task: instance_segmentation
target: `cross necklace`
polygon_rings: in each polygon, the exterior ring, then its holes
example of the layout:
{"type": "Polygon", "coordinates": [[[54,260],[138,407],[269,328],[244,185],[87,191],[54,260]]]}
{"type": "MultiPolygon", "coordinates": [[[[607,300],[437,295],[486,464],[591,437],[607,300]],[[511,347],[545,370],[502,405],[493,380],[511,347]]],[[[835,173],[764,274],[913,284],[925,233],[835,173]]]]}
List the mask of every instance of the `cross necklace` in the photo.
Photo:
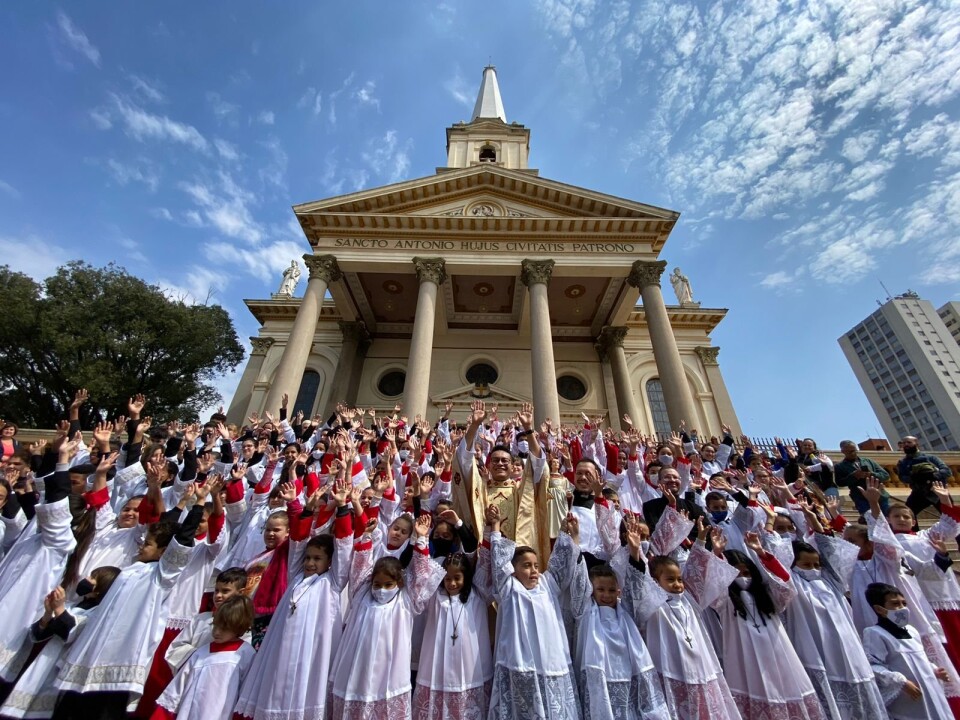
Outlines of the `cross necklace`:
{"type": "MultiPolygon", "coordinates": [[[[460,606],[460,610],[453,622],[453,631],[451,636],[452,644],[455,645],[457,640],[459,637],[458,629],[465,607],[461,601],[460,606]]],[[[454,598],[450,596],[451,611],[451,615],[453,615],[454,598]]]]}
{"type": "Polygon", "coordinates": [[[668,602],[667,605],[671,611],[678,620],[684,633],[684,641],[687,643],[691,650],[693,649],[693,641],[686,620],[686,614],[684,610],[675,608],[668,602]]]}
{"type": "Polygon", "coordinates": [[[313,583],[312,581],[318,576],[314,575],[303,579],[296,585],[291,593],[290,610],[290,614],[292,615],[297,611],[298,603],[309,590],[313,583]],[[301,584],[306,581],[310,581],[306,588],[299,595],[294,597],[294,594],[301,584]]]}

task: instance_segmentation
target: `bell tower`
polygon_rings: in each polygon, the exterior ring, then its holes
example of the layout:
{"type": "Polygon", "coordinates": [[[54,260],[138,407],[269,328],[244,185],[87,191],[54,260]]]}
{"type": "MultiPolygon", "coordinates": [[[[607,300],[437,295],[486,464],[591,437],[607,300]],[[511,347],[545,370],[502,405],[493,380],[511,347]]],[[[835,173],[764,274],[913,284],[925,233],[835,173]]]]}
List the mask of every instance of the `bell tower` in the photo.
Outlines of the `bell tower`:
{"type": "Polygon", "coordinates": [[[446,130],[447,142],[448,166],[437,171],[467,168],[477,165],[492,164],[515,170],[528,170],[529,139],[530,131],[519,123],[508,123],[500,91],[495,67],[491,65],[484,68],[480,88],[470,123],[458,122],[446,130]]]}

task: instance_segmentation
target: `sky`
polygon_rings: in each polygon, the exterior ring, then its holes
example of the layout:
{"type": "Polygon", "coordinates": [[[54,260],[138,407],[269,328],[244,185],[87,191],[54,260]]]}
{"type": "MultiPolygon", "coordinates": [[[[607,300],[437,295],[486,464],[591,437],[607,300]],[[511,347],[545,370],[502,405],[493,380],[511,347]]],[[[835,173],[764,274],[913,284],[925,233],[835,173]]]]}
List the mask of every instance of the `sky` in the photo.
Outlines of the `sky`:
{"type": "MultiPolygon", "coordinates": [[[[70,258],[103,265],[111,261],[189,301],[219,303],[229,311],[243,340],[259,328],[241,301],[275,292],[282,269],[309,249],[293,217],[291,205],[426,175],[445,163],[445,127],[470,116],[485,64],[496,64],[507,117],[531,128],[531,164],[545,177],[681,212],[681,217],[660,257],[689,276],[697,301],[731,311],[713,335],[724,376],[744,431],[754,435],[813,436],[822,447],[836,447],[840,439],[881,436],[879,425],[837,344],[837,338],[874,310],[878,299],[912,289],[938,306],[960,295],[960,3],[928,0],[823,1],[557,0],[486,2],[281,2],[52,3],[41,1],[0,5],[0,261],[41,280],[70,258]]],[[[219,383],[228,403],[238,375],[219,383]]]]}

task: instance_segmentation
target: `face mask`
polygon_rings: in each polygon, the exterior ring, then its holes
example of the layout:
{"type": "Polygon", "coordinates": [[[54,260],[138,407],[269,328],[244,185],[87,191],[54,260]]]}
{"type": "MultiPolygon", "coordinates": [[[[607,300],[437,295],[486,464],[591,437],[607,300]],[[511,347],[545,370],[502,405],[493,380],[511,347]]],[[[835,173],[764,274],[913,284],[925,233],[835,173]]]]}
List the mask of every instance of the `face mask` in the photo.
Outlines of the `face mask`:
{"type": "Polygon", "coordinates": [[[821,579],[821,569],[808,569],[794,568],[793,572],[800,577],[807,581],[815,581],[821,579]]]}
{"type": "Polygon", "coordinates": [[[887,614],[887,619],[902,628],[907,626],[910,621],[910,608],[902,608],[897,610],[889,610],[887,614]]]}
{"type": "Polygon", "coordinates": [[[433,552],[434,557],[445,557],[449,555],[453,546],[453,541],[439,538],[435,538],[432,542],[433,552]]]}
{"type": "Polygon", "coordinates": [[[94,592],[95,588],[94,584],[87,579],[83,579],[78,582],[76,588],[76,592],[78,596],[84,596],[94,592]]]}
{"type": "Polygon", "coordinates": [[[918,452],[918,448],[916,447],[905,447],[904,450],[905,454],[909,456],[913,456],[917,454],[918,452]]]}
{"type": "Polygon", "coordinates": [[[380,604],[384,604],[394,599],[400,591],[400,587],[390,588],[391,589],[383,588],[372,588],[372,594],[376,602],[380,604]]]}
{"type": "Polygon", "coordinates": [[[401,460],[401,461],[405,462],[409,457],[409,451],[407,450],[400,450],[399,452],[399,456],[401,460]]]}
{"type": "Polygon", "coordinates": [[[722,511],[712,511],[710,514],[715,524],[716,523],[720,523],[726,520],[728,516],[728,510],[724,510],[722,511]]]}
{"type": "Polygon", "coordinates": [[[650,541],[641,541],[640,546],[642,556],[644,557],[648,556],[650,549],[650,541]]]}
{"type": "Polygon", "coordinates": [[[673,460],[673,456],[663,455],[658,456],[658,460],[662,466],[672,466],[673,460]]]}
{"type": "Polygon", "coordinates": [[[749,577],[737,577],[734,581],[736,585],[737,585],[742,589],[746,590],[753,580],[749,577]]]}
{"type": "Polygon", "coordinates": [[[792,542],[797,539],[795,532],[784,532],[780,534],[781,538],[788,540],[792,542]]]}
{"type": "Polygon", "coordinates": [[[529,453],[529,445],[528,441],[518,441],[518,448],[519,452],[524,453],[529,453]]]}

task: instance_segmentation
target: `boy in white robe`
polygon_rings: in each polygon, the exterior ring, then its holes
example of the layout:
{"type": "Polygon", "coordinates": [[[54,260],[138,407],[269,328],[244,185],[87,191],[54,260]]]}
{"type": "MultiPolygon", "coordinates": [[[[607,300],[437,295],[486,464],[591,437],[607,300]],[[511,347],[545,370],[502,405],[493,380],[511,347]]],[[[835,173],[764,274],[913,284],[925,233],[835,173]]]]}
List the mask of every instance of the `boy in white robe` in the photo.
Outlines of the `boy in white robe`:
{"type": "MultiPolygon", "coordinates": [[[[633,583],[633,592],[628,591],[621,600],[620,579],[609,564],[596,565],[587,571],[585,562],[576,564],[576,576],[570,584],[571,607],[577,624],[575,662],[578,673],[583,715],[591,720],[668,720],[672,717],[665,701],[659,676],[633,617],[634,600],[640,600],[643,583],[633,583]]],[[[625,517],[628,551],[630,564],[642,573],[645,568],[641,553],[641,534],[638,519],[631,515],[625,517]]],[[[578,527],[574,516],[567,521],[569,535],[576,543],[578,527]]]]}
{"type": "Polygon", "coordinates": [[[864,594],[878,617],[877,624],[866,628],[863,634],[863,643],[886,701],[890,720],[924,720],[928,718],[950,718],[953,714],[941,684],[950,677],[945,668],[935,666],[928,658],[917,630],[910,624],[911,611],[904,596],[897,587],[884,583],[871,583],[864,594]]]}
{"type": "Polygon", "coordinates": [[[157,710],[152,717],[156,720],[162,710],[164,715],[172,720],[230,720],[240,687],[256,655],[251,645],[241,639],[249,631],[253,620],[253,605],[247,597],[239,595],[228,600],[218,608],[213,620],[213,640],[192,655],[157,701],[157,710]]]}

